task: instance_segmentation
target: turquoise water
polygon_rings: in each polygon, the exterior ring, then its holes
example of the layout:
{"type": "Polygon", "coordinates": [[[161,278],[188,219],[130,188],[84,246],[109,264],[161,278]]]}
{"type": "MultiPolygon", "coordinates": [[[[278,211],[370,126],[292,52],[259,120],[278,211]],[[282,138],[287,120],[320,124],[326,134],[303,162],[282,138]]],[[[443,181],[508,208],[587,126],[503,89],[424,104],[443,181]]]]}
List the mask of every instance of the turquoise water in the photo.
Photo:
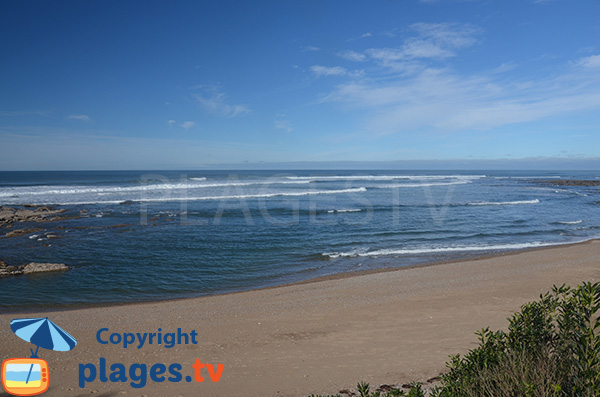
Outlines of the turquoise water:
{"type": "MultiPolygon", "coordinates": [[[[600,191],[598,187],[569,187],[538,183],[535,179],[599,179],[598,172],[416,171],[373,171],[242,171],[62,172],[0,172],[0,205],[44,204],[66,209],[71,219],[40,224],[19,224],[15,228],[38,227],[45,230],[12,238],[0,239],[0,258],[13,265],[31,262],[64,262],[73,269],[63,273],[23,276],[0,279],[0,310],[7,310],[175,298],[238,291],[291,282],[342,272],[401,266],[503,251],[583,241],[600,236],[600,191]]],[[[1,229],[1,236],[11,229],[1,229]]]]}

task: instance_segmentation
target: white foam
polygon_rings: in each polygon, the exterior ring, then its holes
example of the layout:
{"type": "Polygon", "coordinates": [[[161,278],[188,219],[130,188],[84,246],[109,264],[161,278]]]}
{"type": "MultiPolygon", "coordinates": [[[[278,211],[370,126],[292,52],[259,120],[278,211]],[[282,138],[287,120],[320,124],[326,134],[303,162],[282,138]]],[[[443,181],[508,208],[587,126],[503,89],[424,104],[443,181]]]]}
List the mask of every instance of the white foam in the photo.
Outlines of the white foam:
{"type": "Polygon", "coordinates": [[[266,180],[266,181],[233,182],[211,183],[202,184],[196,183],[183,183],[143,184],[131,186],[93,186],[89,187],[83,186],[36,186],[25,188],[8,188],[0,190],[0,197],[10,197],[16,195],[21,197],[26,196],[55,195],[75,195],[88,194],[105,195],[111,193],[150,192],[155,191],[190,190],[202,188],[223,187],[230,187],[260,185],[295,184],[307,184],[311,181],[266,180]]]}
{"type": "Polygon", "coordinates": [[[286,179],[297,180],[320,181],[350,180],[363,181],[367,180],[382,181],[402,179],[413,180],[444,179],[477,179],[486,177],[486,175],[355,175],[353,176],[287,176],[286,179]]]}
{"type": "Polygon", "coordinates": [[[500,244],[496,245],[481,245],[465,246],[435,247],[412,248],[404,249],[384,249],[380,250],[363,252],[359,251],[355,251],[335,253],[325,253],[322,255],[329,256],[330,258],[347,257],[373,257],[395,255],[413,255],[418,254],[441,253],[461,252],[484,251],[511,250],[558,245],[554,243],[532,242],[530,243],[500,244]]]}
{"type": "Polygon", "coordinates": [[[540,202],[538,198],[533,200],[509,201],[507,202],[474,202],[468,203],[468,205],[475,206],[499,205],[515,205],[532,204],[536,204],[540,202]]]}
{"type": "Polygon", "coordinates": [[[83,205],[106,204],[122,204],[130,201],[134,203],[147,202],[171,202],[175,201],[179,202],[192,201],[219,200],[234,200],[258,198],[287,197],[294,197],[316,195],[328,195],[354,193],[362,193],[368,191],[364,186],[357,188],[353,188],[337,190],[302,191],[296,192],[279,192],[259,194],[236,195],[222,196],[189,196],[169,197],[147,198],[128,200],[83,201],[75,202],[46,202],[42,204],[48,205],[52,204],[57,205],[83,205]]]}
{"type": "Polygon", "coordinates": [[[204,177],[192,177],[188,179],[191,179],[189,180],[200,181],[204,181],[208,178],[204,177]]]}
{"type": "Polygon", "coordinates": [[[29,239],[35,239],[39,237],[39,236],[38,234],[34,234],[30,236],[29,235],[29,239]]]}
{"type": "Polygon", "coordinates": [[[386,185],[372,186],[375,188],[413,188],[422,187],[439,186],[458,185],[472,183],[470,180],[463,180],[465,181],[446,182],[442,182],[420,183],[410,183],[390,185],[386,185]]]}
{"type": "Polygon", "coordinates": [[[313,181],[309,180],[287,181],[277,180],[272,180],[268,181],[263,181],[241,182],[232,182],[214,183],[193,185],[192,188],[201,188],[224,187],[252,186],[257,185],[269,185],[292,184],[307,184],[313,181]]]}
{"type": "Polygon", "coordinates": [[[331,213],[336,213],[334,212],[341,213],[345,213],[360,212],[363,210],[361,209],[338,209],[336,210],[329,210],[326,212],[331,213]]]}
{"type": "Polygon", "coordinates": [[[558,221],[554,223],[558,224],[562,224],[571,225],[579,224],[583,222],[582,220],[578,220],[576,221],[558,221]]]}
{"type": "Polygon", "coordinates": [[[230,200],[239,199],[260,198],[285,197],[307,196],[312,195],[330,195],[334,194],[357,193],[365,192],[368,190],[364,187],[359,188],[354,188],[338,190],[305,191],[297,192],[281,192],[257,194],[221,196],[182,197],[166,198],[147,198],[136,201],[145,202],[181,201],[221,200],[230,200]]]}

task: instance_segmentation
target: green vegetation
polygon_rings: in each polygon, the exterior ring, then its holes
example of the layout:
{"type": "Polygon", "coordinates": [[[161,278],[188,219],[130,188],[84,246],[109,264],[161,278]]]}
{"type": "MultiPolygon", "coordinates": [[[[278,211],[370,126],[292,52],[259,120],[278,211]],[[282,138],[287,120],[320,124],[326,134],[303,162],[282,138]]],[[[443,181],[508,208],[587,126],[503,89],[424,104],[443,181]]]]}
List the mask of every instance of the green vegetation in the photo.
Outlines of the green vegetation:
{"type": "MultiPolygon", "coordinates": [[[[450,371],[442,376],[441,384],[426,393],[431,397],[508,396],[582,396],[587,397],[600,395],[600,319],[597,314],[600,307],[600,283],[593,284],[588,282],[575,288],[554,286],[552,291],[540,296],[539,300],[524,305],[509,320],[508,331],[492,331],[487,328],[476,333],[480,341],[479,345],[462,357],[456,355],[446,364],[450,371]]],[[[425,396],[420,385],[415,385],[407,392],[395,390],[385,392],[370,392],[368,384],[361,383],[357,386],[359,397],[425,396]]]]}
{"type": "Polygon", "coordinates": [[[431,395],[443,397],[454,396],[600,396],[600,320],[597,315],[600,305],[600,284],[587,282],[576,288],[554,286],[551,292],[540,296],[540,300],[523,305],[520,311],[509,318],[508,332],[485,329],[477,333],[481,342],[478,347],[470,351],[463,357],[453,356],[448,364],[449,372],[442,377],[442,386],[431,395]]]}

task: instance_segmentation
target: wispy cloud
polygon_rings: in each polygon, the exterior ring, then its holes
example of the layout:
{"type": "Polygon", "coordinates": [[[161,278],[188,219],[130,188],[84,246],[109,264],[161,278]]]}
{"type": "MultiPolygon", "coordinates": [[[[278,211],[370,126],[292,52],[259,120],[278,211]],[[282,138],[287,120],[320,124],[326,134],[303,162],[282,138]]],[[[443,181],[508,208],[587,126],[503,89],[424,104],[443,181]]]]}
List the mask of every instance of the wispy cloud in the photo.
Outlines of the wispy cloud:
{"type": "Polygon", "coordinates": [[[415,65],[415,61],[426,60],[438,60],[456,56],[458,50],[471,46],[477,42],[476,37],[479,31],[476,27],[469,25],[461,25],[445,23],[434,24],[426,23],[415,23],[408,28],[416,34],[406,39],[399,48],[372,48],[367,51],[371,58],[375,60],[381,65],[396,71],[412,70],[415,65]]]}
{"type": "Polygon", "coordinates": [[[354,78],[360,77],[364,75],[364,70],[347,70],[346,68],[338,66],[330,67],[319,65],[314,65],[309,68],[317,77],[330,76],[348,76],[354,78]]]}
{"type": "Polygon", "coordinates": [[[350,61],[359,62],[364,62],[366,59],[366,55],[363,54],[355,51],[349,50],[344,50],[346,51],[341,51],[336,54],[338,56],[342,58],[350,61]]]}
{"type": "Polygon", "coordinates": [[[186,130],[187,130],[195,126],[195,122],[191,121],[186,121],[178,125],[186,130]]]}
{"type": "Polygon", "coordinates": [[[78,120],[80,121],[91,122],[92,120],[88,115],[78,114],[68,115],[67,119],[78,120]]]}
{"type": "Polygon", "coordinates": [[[382,134],[404,132],[423,128],[441,132],[472,130],[486,130],[509,124],[529,122],[572,112],[600,109],[600,76],[592,71],[584,73],[580,70],[552,78],[524,81],[507,81],[506,76],[501,79],[494,73],[474,75],[461,75],[446,69],[426,68],[409,77],[404,76],[384,83],[372,82],[368,80],[348,82],[337,86],[333,92],[322,100],[335,102],[366,111],[368,116],[367,127],[382,134]]]}
{"type": "Polygon", "coordinates": [[[506,62],[487,71],[463,74],[452,69],[450,60],[459,56],[462,51],[477,44],[482,33],[481,29],[473,25],[450,23],[414,23],[407,28],[409,35],[402,40],[397,47],[383,48],[372,48],[359,52],[348,50],[335,54],[340,57],[369,64],[368,73],[357,74],[339,66],[329,67],[316,65],[309,68],[317,77],[328,76],[342,77],[346,81],[338,85],[327,95],[321,97],[320,102],[335,103],[364,117],[364,128],[377,134],[391,134],[412,131],[429,131],[441,133],[449,133],[463,131],[484,131],[511,124],[532,122],[570,113],[600,109],[600,55],[593,55],[577,59],[571,62],[572,69],[567,68],[552,77],[518,78],[509,73],[518,66],[512,62],[506,62]]]}
{"type": "Polygon", "coordinates": [[[595,55],[587,57],[581,58],[576,62],[577,65],[585,68],[596,69],[600,68],[600,55],[595,55]]]}
{"type": "Polygon", "coordinates": [[[287,132],[291,132],[293,130],[288,120],[284,119],[285,115],[278,115],[277,118],[274,123],[274,128],[277,129],[283,130],[287,132]]]}
{"type": "Polygon", "coordinates": [[[322,50],[318,47],[314,46],[305,46],[301,48],[305,51],[316,52],[322,50]]]}
{"type": "Polygon", "coordinates": [[[0,111],[0,116],[7,117],[12,117],[27,116],[31,115],[42,116],[46,116],[52,113],[52,111],[46,110],[26,110],[22,111],[0,111]]]}
{"type": "Polygon", "coordinates": [[[348,74],[347,69],[337,66],[333,67],[329,67],[318,65],[314,65],[309,68],[317,77],[326,76],[343,76],[348,74]]]}
{"type": "Polygon", "coordinates": [[[227,95],[221,91],[219,87],[213,86],[198,86],[193,88],[203,91],[200,93],[193,93],[191,96],[202,109],[209,113],[227,117],[234,117],[249,113],[250,109],[245,105],[237,104],[229,104],[227,101],[227,95]]]}

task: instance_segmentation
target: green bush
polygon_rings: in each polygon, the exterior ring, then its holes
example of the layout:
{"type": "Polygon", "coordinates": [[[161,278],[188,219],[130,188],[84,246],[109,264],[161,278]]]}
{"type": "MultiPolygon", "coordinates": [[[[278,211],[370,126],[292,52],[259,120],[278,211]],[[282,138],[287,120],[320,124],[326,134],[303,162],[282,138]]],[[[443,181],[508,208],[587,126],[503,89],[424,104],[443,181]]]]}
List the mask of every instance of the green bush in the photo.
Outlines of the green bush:
{"type": "Polygon", "coordinates": [[[480,342],[478,347],[468,352],[464,357],[452,356],[448,366],[449,372],[442,377],[442,385],[430,394],[437,397],[459,396],[600,396],[600,320],[597,314],[600,307],[600,284],[585,283],[575,288],[554,286],[551,292],[540,296],[540,300],[523,305],[521,311],[510,317],[508,331],[491,331],[487,328],[477,332],[480,342]]]}
{"type": "MultiPolygon", "coordinates": [[[[488,397],[511,396],[537,397],[564,396],[581,396],[585,397],[600,396],[600,320],[598,313],[600,306],[600,283],[593,284],[588,282],[575,288],[554,286],[552,291],[540,296],[539,300],[523,305],[520,311],[509,318],[508,331],[492,331],[488,328],[478,331],[479,345],[462,357],[456,355],[446,364],[449,370],[443,377],[440,385],[428,391],[430,397],[460,397],[481,396],[488,397]]],[[[387,397],[400,396],[417,397],[426,396],[420,384],[414,384],[407,393],[398,389],[386,392],[371,392],[369,384],[360,382],[357,387],[360,397],[387,397]]],[[[342,397],[338,395],[329,397],[342,397]]]]}

